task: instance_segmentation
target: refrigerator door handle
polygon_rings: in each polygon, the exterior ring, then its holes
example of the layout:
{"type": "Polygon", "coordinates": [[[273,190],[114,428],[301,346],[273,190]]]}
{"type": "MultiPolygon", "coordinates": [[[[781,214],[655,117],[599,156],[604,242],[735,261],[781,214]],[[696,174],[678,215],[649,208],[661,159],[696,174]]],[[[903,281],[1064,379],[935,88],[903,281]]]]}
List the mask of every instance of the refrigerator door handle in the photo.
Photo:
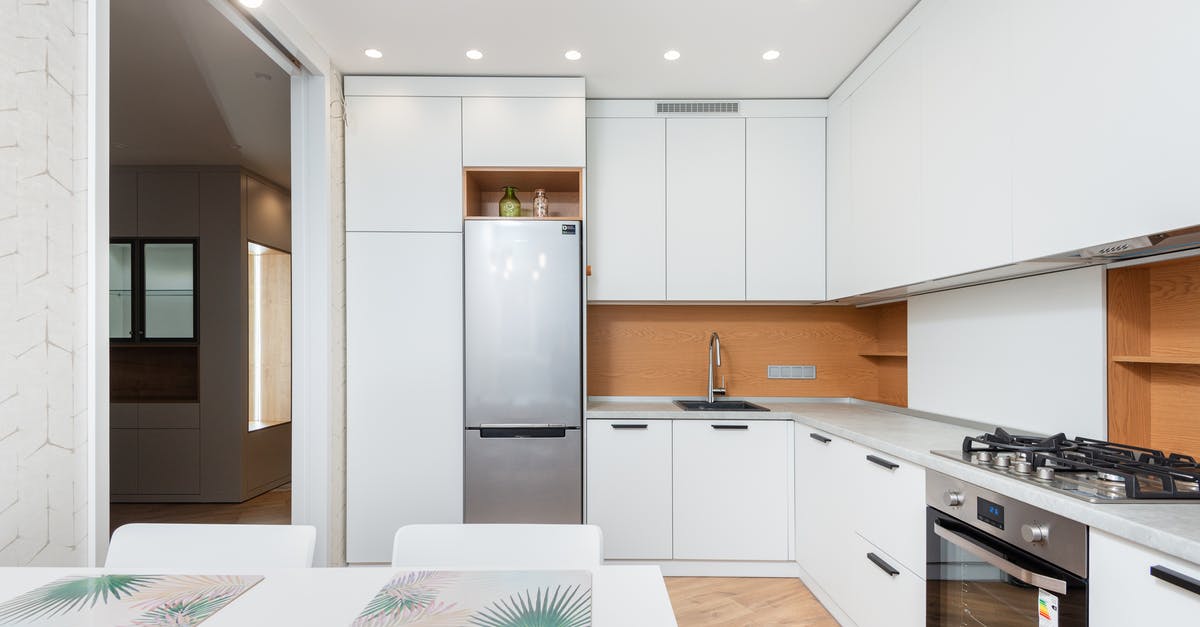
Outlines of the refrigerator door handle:
{"type": "Polygon", "coordinates": [[[479,429],[480,438],[484,439],[499,438],[565,438],[568,427],[560,425],[498,425],[496,426],[484,426],[479,429]]]}
{"type": "Polygon", "coordinates": [[[487,424],[482,424],[477,428],[482,429],[559,429],[574,428],[564,424],[528,423],[491,423],[487,424]]]}

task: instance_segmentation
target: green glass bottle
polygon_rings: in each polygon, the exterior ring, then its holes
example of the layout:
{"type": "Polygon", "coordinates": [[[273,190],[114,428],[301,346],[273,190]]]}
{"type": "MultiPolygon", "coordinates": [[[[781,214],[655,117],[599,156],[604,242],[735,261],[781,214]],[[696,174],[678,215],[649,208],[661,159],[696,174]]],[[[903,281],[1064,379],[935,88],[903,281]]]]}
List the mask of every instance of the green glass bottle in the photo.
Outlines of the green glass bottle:
{"type": "Polygon", "coordinates": [[[506,186],[504,189],[504,195],[499,202],[499,215],[502,217],[519,217],[521,214],[521,204],[516,194],[518,188],[511,186],[506,186]]]}

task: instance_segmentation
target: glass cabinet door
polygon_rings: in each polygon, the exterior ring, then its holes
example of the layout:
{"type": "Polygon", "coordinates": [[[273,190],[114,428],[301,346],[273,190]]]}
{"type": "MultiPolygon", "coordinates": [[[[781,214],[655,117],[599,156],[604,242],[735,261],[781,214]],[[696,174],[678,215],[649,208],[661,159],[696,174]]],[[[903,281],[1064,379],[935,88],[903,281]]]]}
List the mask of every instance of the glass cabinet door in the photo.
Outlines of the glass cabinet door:
{"type": "Polygon", "coordinates": [[[144,298],[142,313],[145,339],[166,340],[191,340],[195,338],[195,243],[182,243],[144,243],[142,251],[144,298]]]}
{"type": "Polygon", "coordinates": [[[134,266],[133,258],[134,246],[131,242],[110,243],[109,258],[110,299],[109,306],[109,337],[113,340],[132,340],[134,328],[134,303],[133,288],[134,266]]]}

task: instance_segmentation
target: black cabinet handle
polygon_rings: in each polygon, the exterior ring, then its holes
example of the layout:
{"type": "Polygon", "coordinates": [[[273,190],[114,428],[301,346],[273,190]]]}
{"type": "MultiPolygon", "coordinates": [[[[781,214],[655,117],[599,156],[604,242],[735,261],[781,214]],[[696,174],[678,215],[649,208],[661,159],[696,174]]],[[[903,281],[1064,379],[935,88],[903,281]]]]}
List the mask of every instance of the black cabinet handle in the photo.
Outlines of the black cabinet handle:
{"type": "Polygon", "coordinates": [[[627,430],[640,429],[647,429],[649,424],[612,424],[612,429],[623,429],[627,430]]]}
{"type": "Polygon", "coordinates": [[[810,433],[809,436],[810,438],[819,442],[823,444],[827,444],[831,442],[831,439],[820,435],[816,433],[810,433]]]}
{"type": "Polygon", "coordinates": [[[750,425],[741,424],[712,424],[711,427],[716,430],[748,430],[750,425]]]}
{"type": "Polygon", "coordinates": [[[1155,577],[1186,590],[1195,594],[1200,595],[1200,581],[1192,577],[1160,565],[1151,566],[1150,574],[1155,577]]]}
{"type": "Polygon", "coordinates": [[[899,464],[890,461],[873,455],[866,455],[866,460],[890,470],[894,470],[899,467],[899,464]]]}
{"type": "Polygon", "coordinates": [[[867,558],[887,574],[894,577],[900,574],[900,571],[878,556],[873,553],[868,553],[867,558]]]}

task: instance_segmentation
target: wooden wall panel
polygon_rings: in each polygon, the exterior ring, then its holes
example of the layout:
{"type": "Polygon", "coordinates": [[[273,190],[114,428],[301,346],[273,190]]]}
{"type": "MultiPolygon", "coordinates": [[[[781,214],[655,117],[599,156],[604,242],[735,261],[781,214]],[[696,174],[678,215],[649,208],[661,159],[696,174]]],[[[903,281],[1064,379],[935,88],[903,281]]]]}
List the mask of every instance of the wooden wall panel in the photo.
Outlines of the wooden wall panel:
{"type": "MultiPolygon", "coordinates": [[[[724,373],[729,396],[836,397],[850,396],[873,400],[880,399],[880,364],[859,354],[876,348],[882,309],[834,306],[624,305],[591,305],[588,309],[588,394],[594,396],[700,396],[706,392],[708,335],[715,330],[721,337],[723,366],[716,373],[716,384],[724,373]],[[811,365],[817,365],[817,380],[768,380],[767,365],[811,365]]],[[[905,368],[902,361],[887,365],[887,398],[898,403],[906,396],[906,387],[898,384],[905,368]]]]}

